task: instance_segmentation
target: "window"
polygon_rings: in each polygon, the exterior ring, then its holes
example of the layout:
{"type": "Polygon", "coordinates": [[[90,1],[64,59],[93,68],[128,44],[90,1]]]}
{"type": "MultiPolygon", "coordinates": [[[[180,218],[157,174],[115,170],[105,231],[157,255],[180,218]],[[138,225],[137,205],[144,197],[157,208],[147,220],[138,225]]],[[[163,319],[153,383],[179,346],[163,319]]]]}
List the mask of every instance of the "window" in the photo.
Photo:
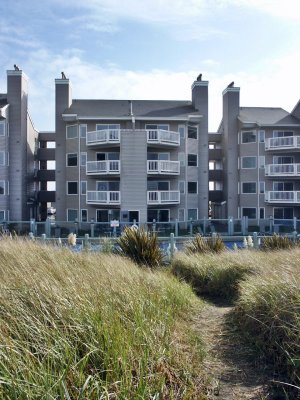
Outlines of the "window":
{"type": "Polygon", "coordinates": [[[178,161],[180,161],[180,166],[183,167],[185,166],[185,153],[183,152],[179,152],[178,155],[178,161]]]}
{"type": "Polygon", "coordinates": [[[146,130],[167,130],[168,132],[169,128],[169,125],[165,124],[146,124],[146,130]]]}
{"type": "Polygon", "coordinates": [[[292,164],[294,162],[294,158],[291,156],[273,156],[273,164],[292,164]]]}
{"type": "Polygon", "coordinates": [[[153,222],[154,219],[157,222],[169,222],[169,210],[167,209],[150,209],[148,210],[147,221],[149,222],[153,222]]]}
{"type": "Polygon", "coordinates": [[[259,168],[264,168],[265,166],[265,156],[259,156],[259,168]]]}
{"type": "Polygon", "coordinates": [[[80,164],[83,168],[84,167],[86,166],[87,158],[87,153],[85,152],[81,152],[80,155],[80,164]]]}
{"type": "Polygon", "coordinates": [[[242,142],[243,144],[248,143],[255,143],[256,141],[256,132],[252,131],[245,131],[243,132],[242,133],[242,142]]]}
{"type": "Polygon", "coordinates": [[[114,160],[119,160],[120,156],[120,153],[118,152],[114,152],[108,153],[108,152],[106,153],[96,153],[96,159],[97,161],[114,160]]]}
{"type": "Polygon", "coordinates": [[[80,182],[81,188],[81,192],[80,190],[81,195],[86,195],[87,187],[87,183],[86,181],[82,181],[80,182]]]}
{"type": "Polygon", "coordinates": [[[80,126],[79,124],[80,138],[82,139],[86,139],[87,127],[87,125],[85,125],[81,124],[80,126]]]}
{"type": "Polygon", "coordinates": [[[68,182],[67,183],[67,194],[69,195],[78,194],[78,182],[76,181],[70,181],[68,182]]]}
{"type": "Polygon", "coordinates": [[[190,182],[192,181],[188,182],[188,193],[193,194],[197,194],[197,182],[190,182]]]}
{"type": "Polygon", "coordinates": [[[291,207],[276,207],[273,209],[273,213],[274,219],[293,219],[293,208],[291,207]]]}
{"type": "Polygon", "coordinates": [[[0,151],[0,166],[5,166],[5,153],[4,151],[0,151]]]}
{"type": "Polygon", "coordinates": [[[183,126],[179,125],[178,130],[178,131],[180,135],[180,139],[184,139],[185,137],[185,126],[183,126]]]}
{"type": "Polygon", "coordinates": [[[147,190],[150,191],[168,191],[169,189],[170,182],[168,181],[148,181],[147,184],[147,190]]]}
{"type": "Polygon", "coordinates": [[[257,193],[256,192],[256,182],[243,182],[242,185],[242,193],[247,194],[257,193]]]}
{"type": "Polygon", "coordinates": [[[247,157],[242,157],[242,168],[245,169],[249,169],[256,168],[256,157],[254,156],[245,156],[247,157]]]}
{"type": "Polygon", "coordinates": [[[261,130],[257,133],[259,133],[259,141],[260,143],[264,143],[265,141],[265,131],[261,130]]]}
{"type": "Polygon", "coordinates": [[[294,186],[293,182],[273,182],[273,191],[292,191],[294,190],[294,186]]]}
{"type": "Polygon", "coordinates": [[[289,137],[294,135],[294,132],[292,131],[273,131],[273,138],[285,137],[289,137]]]}
{"type": "Polygon", "coordinates": [[[67,139],[73,139],[78,137],[78,126],[76,125],[71,125],[66,127],[66,135],[67,139]]]}
{"type": "Polygon", "coordinates": [[[259,184],[259,192],[260,194],[264,194],[265,192],[265,183],[264,181],[260,181],[259,184]]]}
{"type": "Polygon", "coordinates": [[[247,217],[251,219],[255,219],[256,217],[256,209],[255,207],[251,208],[253,207],[245,207],[243,208],[242,209],[242,217],[247,217]]]}
{"type": "Polygon", "coordinates": [[[197,220],[198,218],[198,209],[196,208],[194,209],[190,209],[186,210],[188,211],[188,220],[197,220]]]}
{"type": "Polygon", "coordinates": [[[100,181],[96,182],[96,190],[99,191],[119,191],[120,189],[120,182],[118,181],[100,181]]]}
{"type": "Polygon", "coordinates": [[[78,220],[78,210],[76,209],[67,209],[67,221],[72,222],[73,222],[77,220],[78,220]]]}
{"type": "Polygon", "coordinates": [[[0,136],[5,136],[5,122],[3,121],[4,122],[0,122],[0,136]]]}
{"type": "Polygon", "coordinates": [[[84,209],[81,209],[81,221],[83,222],[87,222],[88,220],[88,210],[84,209]]]}
{"type": "Polygon", "coordinates": [[[0,220],[1,222],[5,220],[5,210],[0,210],[0,220]]]}
{"type": "Polygon", "coordinates": [[[71,167],[76,166],[77,166],[77,153],[68,153],[67,156],[67,166],[71,167]]]}
{"type": "Polygon", "coordinates": [[[147,153],[147,160],[166,160],[166,161],[170,159],[170,154],[168,153],[147,153]]]}
{"type": "Polygon", "coordinates": [[[112,220],[120,220],[120,210],[114,209],[109,210],[105,209],[99,209],[97,210],[96,211],[96,218],[97,222],[109,222],[112,220]]]}
{"type": "Polygon", "coordinates": [[[178,220],[181,221],[185,221],[185,209],[182,209],[182,208],[178,210],[178,220]]]}
{"type": "Polygon", "coordinates": [[[264,219],[265,217],[265,208],[260,208],[260,216],[259,214],[260,219],[264,219]]]}
{"type": "Polygon", "coordinates": [[[185,192],[185,181],[179,181],[178,184],[178,188],[181,194],[184,194],[185,192]]]}
{"type": "Polygon", "coordinates": [[[188,154],[188,166],[197,166],[197,155],[195,154],[188,154]]]}
{"type": "Polygon", "coordinates": [[[118,130],[120,129],[120,125],[118,124],[96,124],[96,129],[97,131],[104,130],[118,130]]]}
{"type": "Polygon", "coordinates": [[[5,195],[5,181],[0,181],[0,195],[5,195]]]}
{"type": "Polygon", "coordinates": [[[192,125],[188,125],[188,138],[195,139],[197,139],[198,135],[198,130],[197,126],[192,125]]]}

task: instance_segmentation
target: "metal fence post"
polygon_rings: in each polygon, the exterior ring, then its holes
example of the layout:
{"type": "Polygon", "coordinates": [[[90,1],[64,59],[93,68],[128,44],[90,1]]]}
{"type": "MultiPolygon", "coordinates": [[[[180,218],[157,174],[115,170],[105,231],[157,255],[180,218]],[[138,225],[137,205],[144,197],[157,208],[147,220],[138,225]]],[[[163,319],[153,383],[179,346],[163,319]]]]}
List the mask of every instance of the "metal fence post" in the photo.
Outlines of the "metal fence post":
{"type": "Polygon", "coordinates": [[[87,248],[89,247],[89,234],[86,233],[84,237],[84,247],[87,248]]]}
{"type": "Polygon", "coordinates": [[[172,260],[174,256],[175,250],[175,244],[174,233],[171,233],[170,236],[170,260],[172,260]]]}
{"type": "Polygon", "coordinates": [[[52,236],[51,235],[51,223],[49,218],[47,218],[45,222],[45,235],[48,237],[52,236]]]}
{"type": "Polygon", "coordinates": [[[190,234],[192,237],[193,233],[193,222],[191,217],[190,222],[190,234]]]}
{"type": "Polygon", "coordinates": [[[175,237],[178,237],[178,229],[179,231],[178,226],[178,219],[176,219],[175,222],[175,237]]]}

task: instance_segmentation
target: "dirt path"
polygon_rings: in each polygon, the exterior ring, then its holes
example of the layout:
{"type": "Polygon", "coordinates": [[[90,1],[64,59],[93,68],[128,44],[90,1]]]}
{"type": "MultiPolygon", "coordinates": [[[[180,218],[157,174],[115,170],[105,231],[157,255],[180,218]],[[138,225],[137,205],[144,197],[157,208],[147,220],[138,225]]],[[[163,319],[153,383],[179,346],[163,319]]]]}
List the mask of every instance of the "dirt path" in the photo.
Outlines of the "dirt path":
{"type": "Polygon", "coordinates": [[[250,350],[239,344],[233,329],[227,321],[228,314],[232,309],[232,307],[224,306],[217,306],[207,303],[199,317],[197,322],[200,334],[203,338],[206,345],[207,357],[204,366],[210,380],[211,384],[208,395],[208,399],[231,400],[240,400],[244,399],[251,400],[264,400],[269,399],[261,368],[255,364],[253,355],[250,350]]]}

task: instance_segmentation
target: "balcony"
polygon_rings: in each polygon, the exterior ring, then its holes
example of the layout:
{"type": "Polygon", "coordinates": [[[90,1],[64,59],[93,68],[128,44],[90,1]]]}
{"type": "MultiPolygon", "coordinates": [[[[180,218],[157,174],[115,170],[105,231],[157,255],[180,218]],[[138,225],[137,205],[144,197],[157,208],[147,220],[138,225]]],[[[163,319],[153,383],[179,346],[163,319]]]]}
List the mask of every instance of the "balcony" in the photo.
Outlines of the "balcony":
{"type": "Polygon", "coordinates": [[[299,176],[300,178],[300,164],[297,164],[293,163],[291,164],[270,164],[265,166],[265,175],[271,177],[277,177],[281,176],[282,177],[295,177],[299,176]]]}
{"type": "Polygon", "coordinates": [[[175,204],[179,204],[180,202],[180,192],[178,191],[148,191],[147,194],[147,204],[150,205],[165,205],[169,204],[170,205],[175,204]]]}
{"type": "Polygon", "coordinates": [[[265,146],[265,150],[287,150],[292,149],[290,150],[300,149],[300,136],[287,136],[289,137],[272,138],[266,139],[265,146]]]}
{"type": "Polygon", "coordinates": [[[86,141],[86,145],[89,146],[106,145],[119,144],[120,142],[120,130],[118,129],[109,129],[107,130],[103,130],[87,132],[86,141]]]}
{"type": "Polygon", "coordinates": [[[178,146],[180,145],[180,136],[179,132],[170,131],[158,129],[153,130],[151,129],[152,130],[147,130],[147,142],[148,144],[157,145],[178,146]]]}
{"type": "Polygon", "coordinates": [[[147,173],[152,175],[179,175],[180,173],[180,162],[178,161],[174,161],[154,160],[148,160],[147,163],[147,173]]]}
{"type": "Polygon", "coordinates": [[[120,200],[121,196],[120,195],[120,191],[87,191],[87,201],[86,199],[87,204],[104,205],[120,205],[120,200]]]}
{"type": "Polygon", "coordinates": [[[89,175],[119,175],[120,173],[120,161],[118,160],[106,160],[104,161],[87,161],[86,166],[86,174],[89,175]]]}
{"type": "Polygon", "coordinates": [[[267,191],[265,195],[265,201],[269,203],[280,203],[295,204],[300,203],[300,191],[267,191]]]}

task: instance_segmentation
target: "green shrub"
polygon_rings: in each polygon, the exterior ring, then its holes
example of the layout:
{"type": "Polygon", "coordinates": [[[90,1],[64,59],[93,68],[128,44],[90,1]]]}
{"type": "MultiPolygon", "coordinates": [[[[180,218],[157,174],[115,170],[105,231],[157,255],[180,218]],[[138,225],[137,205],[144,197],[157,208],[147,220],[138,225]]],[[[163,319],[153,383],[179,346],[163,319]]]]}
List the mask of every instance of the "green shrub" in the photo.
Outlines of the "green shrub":
{"type": "Polygon", "coordinates": [[[263,238],[262,243],[261,249],[266,251],[270,250],[274,250],[289,249],[293,248],[298,244],[286,236],[282,236],[277,234],[275,234],[272,236],[263,238]]]}
{"type": "Polygon", "coordinates": [[[215,237],[204,238],[204,237],[199,234],[198,234],[193,237],[193,239],[188,242],[185,246],[185,251],[187,254],[204,253],[219,253],[225,250],[227,248],[226,247],[223,241],[219,236],[215,237]]]}
{"type": "MultiPolygon", "coordinates": [[[[247,341],[257,349],[260,355],[264,353],[266,363],[271,365],[277,375],[277,380],[285,383],[282,390],[292,397],[281,397],[284,398],[299,398],[300,388],[300,277],[298,270],[298,265],[295,270],[281,265],[280,269],[268,268],[257,276],[252,277],[240,284],[240,296],[232,316],[233,323],[240,327],[241,332],[247,341]],[[298,389],[293,388],[291,385],[296,385],[298,389]]],[[[276,265],[275,258],[272,262],[276,265]]]]}
{"type": "Polygon", "coordinates": [[[189,256],[181,254],[181,255],[176,256],[172,263],[172,273],[190,284],[198,295],[204,295],[230,301],[236,299],[238,294],[238,283],[253,271],[253,269],[238,262],[234,262],[226,263],[219,259],[219,256],[211,255],[189,255],[189,256]]]}
{"type": "Polygon", "coordinates": [[[128,257],[138,264],[141,265],[145,265],[149,267],[158,267],[163,261],[163,253],[159,246],[157,235],[146,231],[144,228],[134,229],[126,227],[121,237],[117,241],[117,253],[128,257]]]}

